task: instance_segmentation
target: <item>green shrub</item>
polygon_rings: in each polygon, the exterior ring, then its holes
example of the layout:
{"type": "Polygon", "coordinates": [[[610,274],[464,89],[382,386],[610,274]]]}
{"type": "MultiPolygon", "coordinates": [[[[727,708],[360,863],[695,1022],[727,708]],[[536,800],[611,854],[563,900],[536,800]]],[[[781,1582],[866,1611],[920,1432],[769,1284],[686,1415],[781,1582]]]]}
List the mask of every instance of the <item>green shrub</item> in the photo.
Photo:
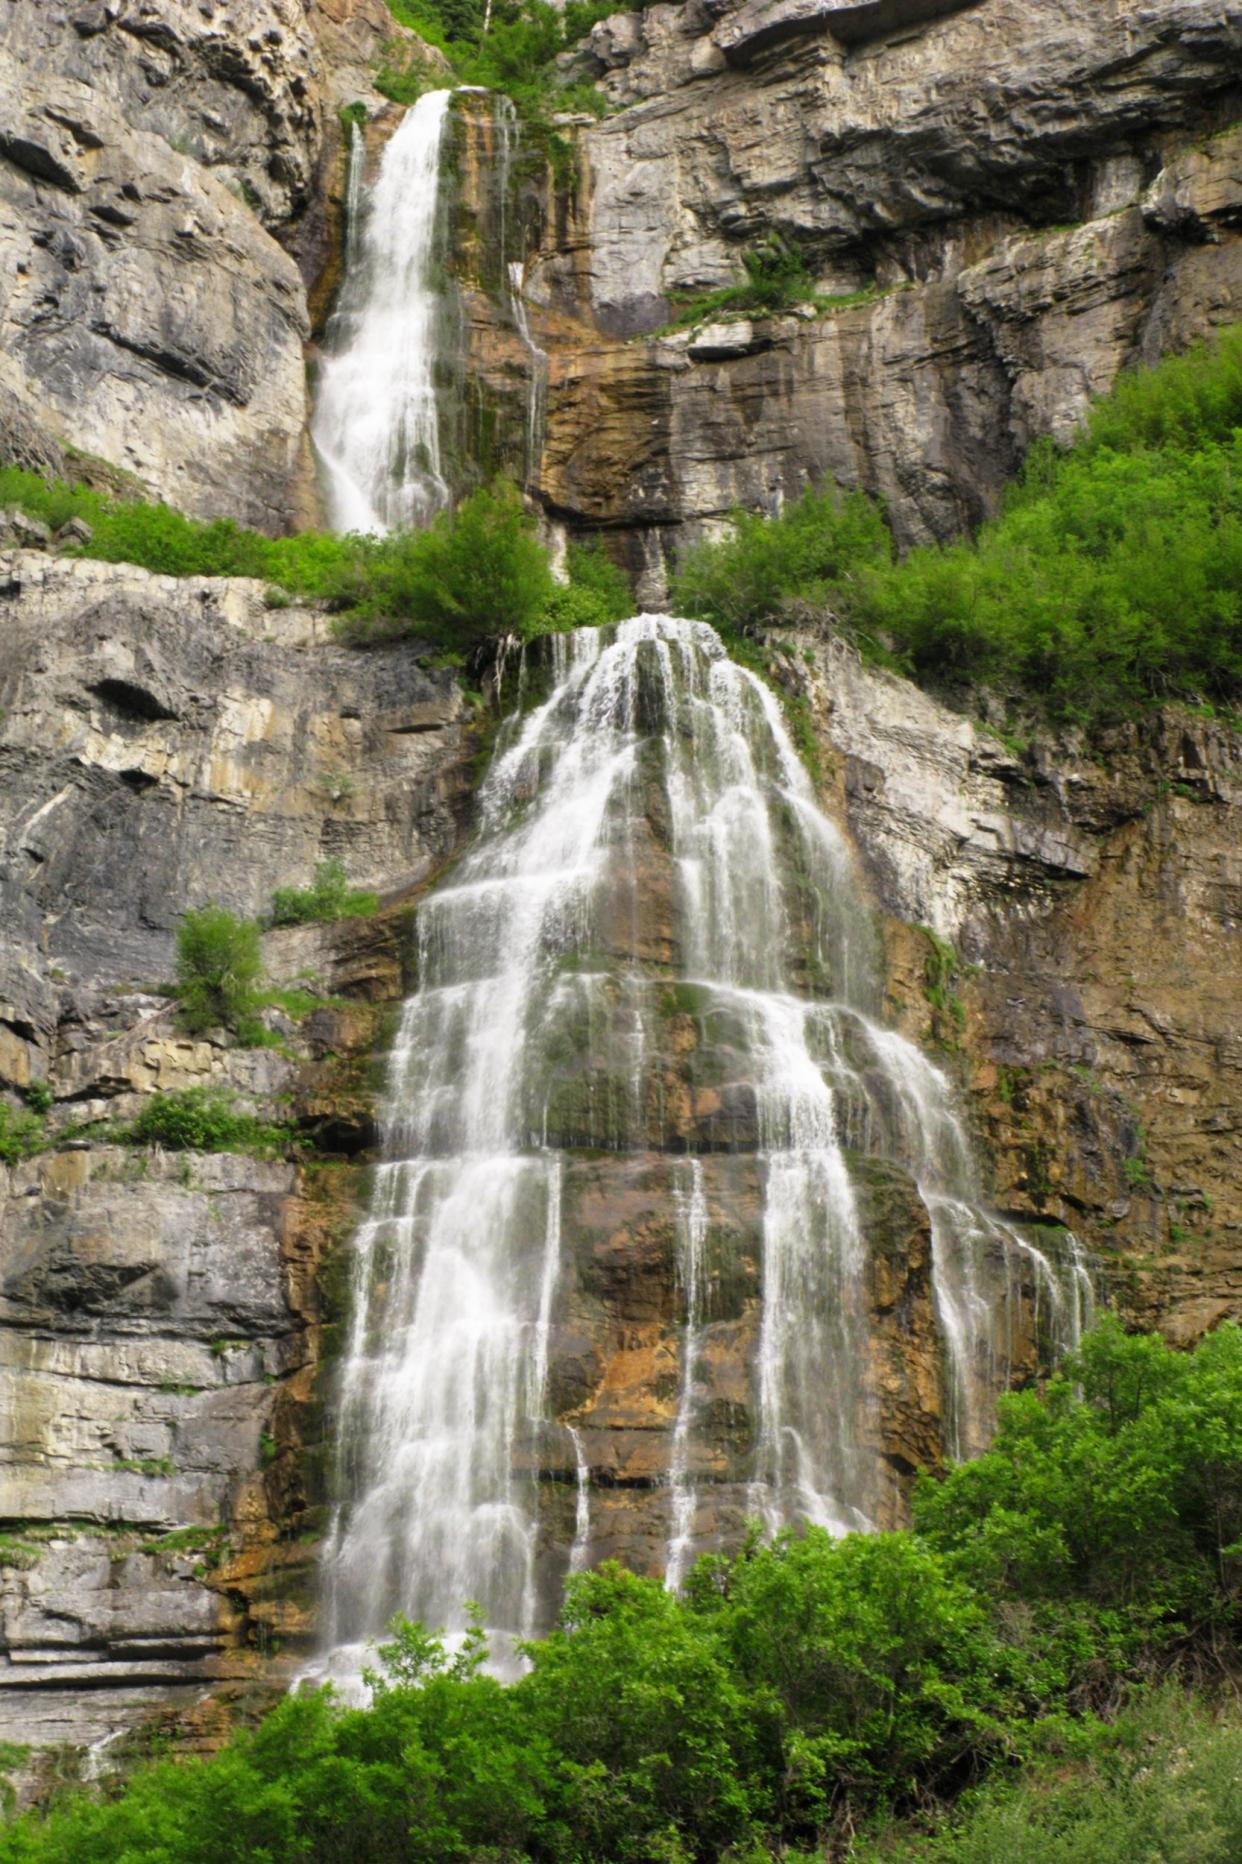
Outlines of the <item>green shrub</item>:
{"type": "Polygon", "coordinates": [[[1096,727],[1169,697],[1228,708],[1242,696],[1242,431],[1242,330],[1233,330],[1212,344],[1125,377],[1094,411],[1082,440],[1063,454],[1046,443],[1036,448],[998,516],[971,541],[918,549],[894,562],[878,516],[861,501],[810,493],[771,521],[735,513],[732,537],[687,551],[672,582],[675,603],[730,632],[777,619],[794,598],[826,607],[869,655],[934,685],[995,687],[1064,720],[1096,727]]]}
{"type": "Polygon", "coordinates": [[[821,299],[807,258],[797,243],[773,231],[741,255],[747,282],[721,288],[710,293],[697,295],[681,303],[671,328],[688,327],[723,312],[772,314],[808,301],[826,305],[836,300],[821,299]]]}
{"type": "Polygon", "coordinates": [[[1051,1691],[1075,1687],[1091,1674],[1188,1638],[1197,1644],[1235,1639],[1242,1614],[1242,1330],[1229,1324],[1208,1337],[1193,1354],[1176,1353],[1155,1336],[1126,1336],[1114,1319],[1105,1318],[1043,1394],[1025,1391],[1000,1399],[998,1435],[987,1452],[936,1483],[925,1477],[914,1498],[916,1526],[980,1592],[1021,1600],[1051,1691]]]}
{"type": "Polygon", "coordinates": [[[243,1036],[253,1035],[256,988],[262,967],[259,925],[239,919],[223,907],[212,905],[184,914],[176,936],[176,980],[186,1027],[196,1033],[219,1025],[243,1036]]]}
{"type": "Polygon", "coordinates": [[[225,1090],[200,1086],[188,1089],[153,1093],[123,1136],[131,1143],[160,1146],[172,1150],[191,1150],[207,1152],[239,1152],[273,1155],[290,1142],[289,1128],[263,1121],[253,1114],[237,1109],[233,1095],[225,1090]]]}
{"type": "Polygon", "coordinates": [[[1242,1728],[1213,1714],[1210,1707],[1177,1688],[1133,1701],[1113,1725],[1084,1723],[1078,1730],[1059,1730],[1045,1741],[1046,1757],[1017,1780],[1001,1780],[976,1795],[961,1816],[938,1820],[931,1831],[892,1827],[850,1851],[852,1864],[1016,1864],[1234,1864],[1242,1855],[1242,1728]]]}
{"type": "Polygon", "coordinates": [[[57,526],[74,513],[90,521],[95,535],[77,553],[108,561],[128,561],[163,575],[250,576],[268,582],[267,606],[278,605],[282,592],[326,603],[341,614],[343,633],[359,642],[417,635],[453,653],[470,648],[486,637],[587,625],[628,616],[632,607],[626,579],[597,546],[570,545],[568,590],[554,583],[532,519],[512,484],[502,481],[476,492],[426,531],[377,538],[309,532],[274,540],[221,519],[208,524],[186,518],[165,505],[110,500],[83,487],[51,484],[19,469],[0,469],[0,504],[13,504],[57,526]]]}
{"type": "Polygon", "coordinates": [[[351,1856],[426,1864],[760,1864],[764,1858],[923,1859],[926,1864],[1232,1864],[1242,1842],[1242,1729],[1218,1722],[1186,1689],[1138,1680],[1180,1660],[1191,1678],[1235,1663],[1242,1521],[1242,1332],[1228,1325],[1188,1355],[1107,1324],[1048,1390],[1007,1399],[994,1448],[919,1494],[917,1531],[832,1538],[815,1528],[698,1562],[682,1597],[612,1564],[570,1579],[558,1628],[528,1647],[529,1673],[508,1687],[481,1673],[478,1624],[453,1655],[428,1628],[399,1619],[378,1654],[371,1707],[347,1709],[322,1690],[288,1697],[214,1757],[145,1768],[101,1802],[83,1796],[0,1827],[0,1863],[225,1864],[244,1856],[332,1864],[351,1856]]]}
{"type": "Polygon", "coordinates": [[[9,1165],[18,1163],[44,1149],[46,1142],[44,1123],[41,1113],[15,1108],[0,1098],[0,1162],[9,1165]]]}
{"type": "Polygon", "coordinates": [[[603,625],[628,618],[634,611],[633,599],[627,577],[611,560],[598,543],[589,544],[570,543],[567,560],[569,582],[553,586],[540,619],[540,631],[556,632],[603,625]]]}
{"type": "Polygon", "coordinates": [[[731,534],[715,542],[705,542],[687,551],[672,579],[670,600],[679,612],[707,619],[731,635],[779,618],[783,604],[790,596],[830,603],[837,601],[862,569],[890,561],[892,543],[880,512],[860,491],[842,495],[835,490],[811,492],[773,518],[734,511],[731,534]]]}
{"type": "Polygon", "coordinates": [[[270,920],[275,927],[372,915],[378,910],[379,898],[375,892],[350,888],[343,864],[339,859],[333,858],[317,865],[312,886],[306,889],[282,888],[273,892],[270,920]]]}
{"type": "Polygon", "coordinates": [[[505,632],[526,636],[537,631],[554,589],[546,554],[514,486],[501,480],[472,494],[453,512],[441,513],[426,530],[377,539],[358,539],[354,583],[343,591],[349,611],[347,634],[354,639],[389,638],[415,632],[443,646],[468,646],[505,632]]]}

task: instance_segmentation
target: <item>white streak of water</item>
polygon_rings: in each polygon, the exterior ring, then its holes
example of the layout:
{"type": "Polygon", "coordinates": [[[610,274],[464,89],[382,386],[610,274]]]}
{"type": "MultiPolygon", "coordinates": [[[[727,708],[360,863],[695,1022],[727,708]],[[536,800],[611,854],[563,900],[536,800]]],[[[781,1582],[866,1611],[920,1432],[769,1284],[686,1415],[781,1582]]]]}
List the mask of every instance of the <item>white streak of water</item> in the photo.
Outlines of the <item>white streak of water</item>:
{"type": "Polygon", "coordinates": [[[339,302],[325,333],[311,433],[324,473],[329,521],[335,530],[377,533],[424,523],[448,502],[449,490],[442,473],[435,384],[436,326],[440,305],[433,269],[441,145],[451,91],[426,93],[407,113],[384,150],[375,184],[368,190],[363,183],[364,157],[356,125],[351,143],[347,264],[339,302]]]}

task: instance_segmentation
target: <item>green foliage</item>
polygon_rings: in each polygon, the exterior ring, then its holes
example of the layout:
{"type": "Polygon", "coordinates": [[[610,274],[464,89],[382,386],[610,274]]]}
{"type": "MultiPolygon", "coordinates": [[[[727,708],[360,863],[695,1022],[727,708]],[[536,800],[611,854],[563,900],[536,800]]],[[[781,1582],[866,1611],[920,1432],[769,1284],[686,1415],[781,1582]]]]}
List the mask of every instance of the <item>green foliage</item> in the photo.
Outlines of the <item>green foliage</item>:
{"type": "Polygon", "coordinates": [[[413,632],[442,645],[470,646],[503,632],[526,636],[538,631],[554,589],[546,555],[515,488],[505,480],[476,491],[453,512],[441,513],[427,529],[378,539],[350,539],[356,551],[353,587],[345,592],[349,616],[346,633],[354,640],[387,639],[413,632]]]}
{"type": "MultiPolygon", "coordinates": [[[[568,186],[577,173],[570,145],[551,122],[555,113],[574,112],[604,115],[608,106],[602,94],[591,84],[565,85],[555,60],[616,8],[607,0],[571,0],[562,8],[545,0],[495,0],[489,9],[487,0],[389,0],[393,17],[448,55],[457,82],[503,92],[513,100],[523,120],[528,142],[541,150],[550,163],[558,186],[568,186]]],[[[376,81],[377,87],[401,103],[413,102],[429,82],[444,81],[416,66],[401,68],[394,47],[376,81]]]]}
{"type": "Polygon", "coordinates": [[[284,926],[352,917],[370,916],[378,910],[379,901],[376,892],[350,889],[343,863],[338,859],[332,858],[316,866],[312,886],[304,889],[282,888],[273,892],[270,919],[273,926],[284,926]]]}
{"type": "Polygon", "coordinates": [[[51,1109],[54,1097],[51,1089],[47,1083],[42,1081],[30,1081],[20,1091],[23,1099],[32,1112],[41,1116],[46,1115],[51,1109]]]}
{"type": "Polygon", "coordinates": [[[773,518],[734,511],[730,536],[700,544],[686,552],[671,582],[671,599],[676,611],[708,620],[732,636],[779,618],[783,604],[790,596],[835,605],[864,568],[889,563],[892,543],[880,512],[860,491],[842,495],[834,489],[808,493],[773,518]]]}
{"type": "Polygon", "coordinates": [[[1242,1854],[1242,1726],[1223,1720],[1181,1689],[1167,1689],[1128,1705],[1113,1725],[1084,1723],[1079,1730],[1051,1731],[1040,1760],[1016,1781],[999,1781],[976,1795],[960,1817],[939,1820],[933,1830],[893,1827],[850,1850],[852,1864],[1018,1864],[1233,1864],[1242,1854]]]}
{"type": "Polygon", "coordinates": [[[633,600],[627,578],[597,543],[588,545],[576,542],[569,545],[567,566],[569,579],[567,584],[553,586],[541,619],[541,631],[556,632],[603,625],[628,618],[633,612],[633,600]]]}
{"type": "Polygon", "coordinates": [[[1087,449],[1126,452],[1148,450],[1193,453],[1231,438],[1242,423],[1242,326],[1234,326],[1179,357],[1167,358],[1155,369],[1129,371],[1119,378],[1111,394],[1094,408],[1088,423],[1087,449]]]}
{"type": "Polygon", "coordinates": [[[697,324],[725,312],[771,314],[805,302],[829,303],[833,300],[819,299],[813,274],[801,246],[774,231],[741,254],[746,281],[691,298],[681,303],[671,328],[683,328],[697,324]]]}
{"type": "MultiPolygon", "coordinates": [[[[378,538],[309,532],[275,540],[222,519],[209,524],[189,519],[163,505],[109,500],[86,488],[48,482],[18,469],[0,469],[0,505],[13,504],[57,527],[75,513],[87,519],[95,534],[79,553],[108,561],[128,561],[165,575],[252,576],[307,600],[323,601],[342,614],[346,638],[365,642],[414,635],[450,650],[469,648],[488,635],[537,633],[546,625],[564,627],[565,598],[554,583],[533,522],[512,485],[502,480],[469,496],[455,512],[442,514],[429,530],[378,538]]],[[[584,615],[616,610],[619,573],[601,568],[590,551],[581,551],[573,578],[584,615]]]]}
{"type": "Polygon", "coordinates": [[[186,1027],[196,1033],[219,1025],[253,1041],[255,1034],[256,987],[262,968],[259,927],[253,922],[240,920],[223,907],[212,905],[185,914],[178,929],[176,948],[176,981],[186,1027]]]}
{"type": "Polygon", "coordinates": [[[1063,454],[1047,443],[1035,448],[1002,511],[973,541],[919,549],[894,562],[876,513],[867,520],[830,496],[814,492],[770,521],[735,514],[733,537],[688,550],[674,580],[675,601],[729,631],[777,620],[795,598],[828,607],[868,654],[932,683],[987,684],[1019,695],[1061,719],[1095,726],[1167,697],[1227,709],[1242,693],[1242,432],[1242,328],[1188,354],[1127,376],[1094,411],[1082,440],[1063,454]],[[823,527],[827,565],[816,557],[816,532],[823,527]],[[844,561],[832,561],[837,539],[850,545],[844,561]]]}
{"type": "Polygon", "coordinates": [[[281,1151],[291,1142],[290,1128],[261,1120],[257,1116],[236,1107],[233,1095],[223,1090],[200,1086],[152,1094],[123,1135],[130,1143],[161,1146],[167,1149],[212,1152],[244,1152],[269,1157],[281,1151]]]}
{"type": "Polygon", "coordinates": [[[927,942],[928,949],[924,960],[925,994],[940,1023],[939,1035],[942,1042],[948,1034],[949,1045],[954,1045],[967,1020],[965,1006],[955,988],[964,968],[951,942],[943,939],[929,926],[923,925],[918,928],[927,942]]]}
{"type": "Polygon", "coordinates": [[[1143,1655],[1189,1639],[1199,1643],[1235,1636],[1242,1593],[1242,1330],[1224,1326],[1191,1354],[1173,1353],[1156,1337],[1126,1336],[1114,1320],[1105,1319],[1042,1396],[1028,1391],[1001,1399],[999,1431],[990,1450],[937,1483],[926,1478],[916,1495],[916,1526],[979,1591],[1014,1599],[1028,1619],[1020,1641],[1030,1640],[1049,1692],[1084,1688],[1095,1668],[1135,1664],[1143,1655]]]}
{"type": "Polygon", "coordinates": [[[24,1109],[16,1109],[0,1098],[0,1164],[13,1165],[40,1152],[47,1144],[42,1114],[24,1109]]]}
{"type": "Polygon", "coordinates": [[[1242,1839],[1242,1730],[1218,1724],[1182,1689],[1140,1680],[1182,1658],[1193,1673],[1235,1660],[1242,1570],[1242,1331],[1228,1326],[1185,1356],[1107,1323],[1047,1391],[1007,1398],[993,1449],[920,1490],[915,1531],[833,1538],[815,1528],[699,1561],[681,1598],[613,1564],[570,1579],[559,1627],[528,1647],[529,1673],[507,1688],[482,1672],[484,1635],[477,1617],[455,1653],[429,1628],[398,1618],[377,1655],[369,1709],[345,1709],[326,1690],[292,1696],[213,1758],[156,1763],[102,1802],[81,1796],[0,1829],[0,1863],[218,1864],[244,1857],[332,1862],[352,1857],[432,1864],[701,1864],[837,1856],[863,1864],[919,1857],[931,1864],[1128,1864],[1138,1859],[1231,1864],[1242,1839]]]}
{"type": "Polygon", "coordinates": [[[365,129],[368,119],[367,107],[363,101],[355,101],[347,105],[342,105],[338,110],[338,120],[347,141],[354,128],[365,129]]]}

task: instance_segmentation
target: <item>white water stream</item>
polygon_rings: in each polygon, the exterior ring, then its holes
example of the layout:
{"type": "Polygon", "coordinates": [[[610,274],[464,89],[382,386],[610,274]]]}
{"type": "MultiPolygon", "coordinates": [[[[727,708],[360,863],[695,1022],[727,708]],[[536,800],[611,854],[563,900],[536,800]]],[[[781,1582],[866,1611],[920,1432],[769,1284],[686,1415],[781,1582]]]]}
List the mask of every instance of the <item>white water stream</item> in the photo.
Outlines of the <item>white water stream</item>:
{"type": "MultiPolygon", "coordinates": [[[[539,1472],[563,1465],[574,1485],[573,1571],[589,1559],[593,1502],[582,1415],[560,1424],[548,1417],[548,1356],[559,1296],[570,1280],[563,1215],[568,1146],[646,1149],[670,985],[692,995],[704,1037],[741,1059],[751,1111],[738,1145],[757,1154],[763,1205],[750,1508],[771,1525],[806,1518],[841,1532],[873,1520],[878,1463],[868,1413],[864,1237],[847,1149],[890,1157],[917,1179],[933,1222],[935,1284],[954,1448],[973,1449],[987,1428],[975,1394],[1004,1384],[1019,1285],[1036,1288],[1053,1348],[1075,1343],[1091,1287],[1078,1255],[1061,1264],[981,1208],[947,1079],[912,1045],[874,1020],[869,924],[841,837],[820,811],[770,690],[729,659],[707,625],[645,615],[614,628],[554,638],[548,696],[505,725],[479,797],[479,832],[452,876],[419,907],[419,991],[407,1002],[389,1073],[383,1159],[354,1257],[352,1322],[339,1409],[340,1501],[328,1555],[329,1635],[345,1671],[397,1609],[453,1629],[478,1600],[497,1646],[541,1623],[539,1472]],[[673,961],[651,958],[652,837],[663,862],[673,961]],[[607,1061],[575,1078],[570,1064],[583,1053],[607,1061]],[[589,1084],[567,1102],[571,1077],[589,1084]]],[[[669,1453],[667,1575],[676,1584],[698,1548],[700,1377],[711,1222],[703,1154],[672,1164],[681,1308],[679,1369],[669,1453]]]]}
{"type": "Polygon", "coordinates": [[[329,521],[333,529],[378,534],[427,522],[450,498],[442,470],[435,384],[436,332],[441,306],[434,265],[441,147],[451,92],[445,89],[424,95],[410,108],[384,150],[374,185],[365,186],[365,151],[356,124],[352,131],[348,193],[348,243],[341,297],[325,332],[310,435],[322,465],[329,521]]]}

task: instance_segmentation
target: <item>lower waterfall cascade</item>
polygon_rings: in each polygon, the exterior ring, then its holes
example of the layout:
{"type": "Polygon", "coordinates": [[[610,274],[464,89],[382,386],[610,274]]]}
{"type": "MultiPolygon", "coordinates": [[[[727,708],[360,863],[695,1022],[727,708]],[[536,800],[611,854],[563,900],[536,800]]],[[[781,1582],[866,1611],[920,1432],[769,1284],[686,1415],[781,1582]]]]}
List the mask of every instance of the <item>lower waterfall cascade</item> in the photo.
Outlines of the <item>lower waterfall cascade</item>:
{"type": "Polygon", "coordinates": [[[739,1282],[735,1307],[753,1337],[747,1394],[731,1401],[740,1433],[734,1517],[821,1524],[836,1534],[875,1525],[883,1504],[864,1272],[869,1244],[857,1183],[861,1160],[886,1160],[916,1185],[929,1222],[946,1454],[964,1456],[987,1441],[990,1399],[1006,1385],[1019,1315],[1051,1358],[1074,1346],[1092,1311],[1092,1279],[1072,1236],[1036,1241],[985,1208],[947,1076],[878,1016],[876,938],[845,840],[821,810],[771,689],[731,659],[707,624],[643,614],[617,626],[550,637],[547,667],[522,654],[519,703],[500,729],[467,852],[417,909],[418,987],[405,1005],[389,1068],[380,1165],[352,1259],[352,1308],[339,1388],[335,1514],[325,1556],[327,1667],[350,1677],[396,1611],[460,1631],[468,1601],[480,1605],[495,1653],[545,1627],[562,1577],[590,1562],[600,1529],[592,1392],[576,1387],[553,1402],[554,1363],[583,1269],[574,1240],[573,1201],[603,1162],[656,1154],[667,1162],[666,1213],[679,1307],[667,1326],[671,1373],[658,1490],[666,1583],[677,1586],[694,1556],[719,1538],[705,1434],[709,1348],[722,1278],[739,1282]],[[725,1164],[743,1155],[758,1187],[754,1269],[727,1261],[725,1164]],[[559,1537],[541,1519],[548,1486],[567,1498],[559,1537]],[[680,1087],[690,1030],[702,1079],[691,1094],[680,1087]]]}

